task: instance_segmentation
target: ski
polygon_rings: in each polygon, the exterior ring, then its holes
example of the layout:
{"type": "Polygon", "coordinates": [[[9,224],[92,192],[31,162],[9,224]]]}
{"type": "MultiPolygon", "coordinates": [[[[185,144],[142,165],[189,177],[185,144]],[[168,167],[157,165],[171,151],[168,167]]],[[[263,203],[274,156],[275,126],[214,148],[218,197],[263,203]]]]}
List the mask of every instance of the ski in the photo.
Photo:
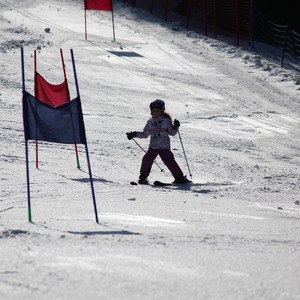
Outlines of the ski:
{"type": "Polygon", "coordinates": [[[134,181],[131,181],[130,184],[133,185],[138,185],[138,183],[134,181]]]}
{"type": "MultiPolygon", "coordinates": [[[[155,186],[164,186],[173,185],[172,183],[168,183],[159,181],[154,181],[153,184],[155,186]]],[[[130,184],[133,185],[151,185],[150,183],[146,184],[140,184],[134,181],[131,181],[130,184]]]]}
{"type": "Polygon", "coordinates": [[[150,183],[140,184],[138,182],[132,181],[129,183],[132,185],[150,185],[150,183]]]}
{"type": "Polygon", "coordinates": [[[170,183],[158,181],[154,181],[153,184],[155,186],[170,186],[175,184],[171,183],[170,183]]]}
{"type": "MultiPolygon", "coordinates": [[[[163,186],[172,185],[172,183],[167,183],[159,181],[154,181],[152,185],[157,186],[163,186]]],[[[129,183],[132,185],[151,185],[150,183],[146,184],[139,184],[138,182],[132,181],[129,183]]]]}
{"type": "Polygon", "coordinates": [[[191,182],[183,183],[179,184],[167,182],[158,181],[154,181],[153,184],[150,183],[146,184],[140,184],[134,181],[131,181],[130,184],[133,185],[152,185],[158,187],[169,186],[183,186],[190,185],[193,183],[191,182]]]}
{"type": "Polygon", "coordinates": [[[153,185],[158,187],[162,186],[160,187],[167,186],[188,186],[193,184],[193,182],[189,181],[191,182],[181,183],[170,183],[158,181],[154,181],[153,184],[153,185]]]}

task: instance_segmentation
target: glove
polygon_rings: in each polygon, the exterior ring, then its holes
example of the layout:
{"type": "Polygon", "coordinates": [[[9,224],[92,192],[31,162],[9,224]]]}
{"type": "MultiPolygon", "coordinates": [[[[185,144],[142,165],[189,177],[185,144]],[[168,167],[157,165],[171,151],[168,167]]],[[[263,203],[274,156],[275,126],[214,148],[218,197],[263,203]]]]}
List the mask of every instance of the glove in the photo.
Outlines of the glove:
{"type": "Polygon", "coordinates": [[[137,135],[136,131],[132,132],[131,130],[131,132],[127,132],[126,134],[128,139],[130,140],[136,137],[137,135]]]}
{"type": "Polygon", "coordinates": [[[176,119],[174,120],[174,124],[173,128],[177,130],[178,130],[180,126],[180,122],[176,119]]]}

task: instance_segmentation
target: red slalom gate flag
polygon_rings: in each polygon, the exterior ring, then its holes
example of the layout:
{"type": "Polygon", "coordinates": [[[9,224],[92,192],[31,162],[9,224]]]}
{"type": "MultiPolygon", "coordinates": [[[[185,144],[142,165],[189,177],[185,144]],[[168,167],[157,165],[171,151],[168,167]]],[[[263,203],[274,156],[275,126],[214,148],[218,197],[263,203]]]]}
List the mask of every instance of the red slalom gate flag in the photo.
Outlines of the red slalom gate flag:
{"type": "Polygon", "coordinates": [[[84,4],[85,10],[97,10],[112,11],[112,0],[84,0],[84,4]]]}
{"type": "Polygon", "coordinates": [[[34,82],[35,82],[34,88],[35,92],[35,97],[39,99],[41,101],[53,107],[56,107],[65,103],[69,101],[70,97],[67,80],[66,79],[60,84],[52,84],[48,82],[37,72],[35,72],[34,82]]]}

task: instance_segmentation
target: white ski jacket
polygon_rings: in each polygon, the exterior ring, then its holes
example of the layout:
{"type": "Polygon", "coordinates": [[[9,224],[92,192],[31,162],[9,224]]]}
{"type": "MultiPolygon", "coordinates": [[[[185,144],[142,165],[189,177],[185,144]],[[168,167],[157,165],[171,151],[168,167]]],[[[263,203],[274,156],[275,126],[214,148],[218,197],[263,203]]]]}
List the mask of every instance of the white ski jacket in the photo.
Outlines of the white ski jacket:
{"type": "Polygon", "coordinates": [[[170,150],[171,147],[169,135],[174,136],[175,136],[178,130],[173,127],[172,121],[171,117],[166,114],[163,115],[157,118],[150,118],[146,124],[142,132],[137,132],[137,138],[147,138],[151,135],[150,140],[149,148],[152,149],[166,149],[170,150]]]}

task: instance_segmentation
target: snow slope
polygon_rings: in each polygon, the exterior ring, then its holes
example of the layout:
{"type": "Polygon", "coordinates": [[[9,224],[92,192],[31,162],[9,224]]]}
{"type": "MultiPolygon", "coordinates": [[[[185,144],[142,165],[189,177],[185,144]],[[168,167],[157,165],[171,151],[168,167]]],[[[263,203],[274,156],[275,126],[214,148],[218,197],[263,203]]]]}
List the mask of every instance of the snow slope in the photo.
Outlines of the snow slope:
{"type": "MultiPolygon", "coordinates": [[[[120,1],[115,4],[116,42],[112,42],[111,15],[107,12],[88,11],[88,42],[84,38],[84,18],[82,1],[54,0],[42,4],[38,1],[16,1],[12,4],[0,0],[0,88],[1,145],[0,150],[1,183],[0,214],[0,299],[300,299],[299,272],[300,227],[299,194],[300,173],[299,78],[297,71],[279,68],[279,64],[246,48],[237,48],[190,31],[178,29],[177,24],[166,24],[120,1]],[[25,159],[21,99],[22,86],[20,52],[21,45],[25,52],[26,89],[33,94],[33,50],[37,48],[38,71],[51,83],[60,83],[63,79],[59,49],[63,48],[71,96],[77,96],[69,50],[74,50],[99,216],[99,225],[95,221],[84,147],[79,144],[81,169],[77,170],[73,145],[39,143],[39,169],[35,169],[35,146],[29,142],[32,216],[34,223],[28,223],[25,159]],[[175,187],[129,186],[129,181],[137,179],[143,152],[135,143],[127,140],[125,133],[131,130],[141,130],[149,117],[149,103],[156,98],[164,99],[171,116],[181,121],[180,132],[190,166],[194,184],[190,187],[175,187]]],[[[177,160],[189,176],[179,138],[172,138],[172,148],[177,160]]],[[[150,180],[173,180],[168,172],[153,166],[150,180]]],[[[147,148],[148,140],[137,140],[143,148],[147,148]]],[[[159,158],[156,163],[165,168],[159,158]]]]}

